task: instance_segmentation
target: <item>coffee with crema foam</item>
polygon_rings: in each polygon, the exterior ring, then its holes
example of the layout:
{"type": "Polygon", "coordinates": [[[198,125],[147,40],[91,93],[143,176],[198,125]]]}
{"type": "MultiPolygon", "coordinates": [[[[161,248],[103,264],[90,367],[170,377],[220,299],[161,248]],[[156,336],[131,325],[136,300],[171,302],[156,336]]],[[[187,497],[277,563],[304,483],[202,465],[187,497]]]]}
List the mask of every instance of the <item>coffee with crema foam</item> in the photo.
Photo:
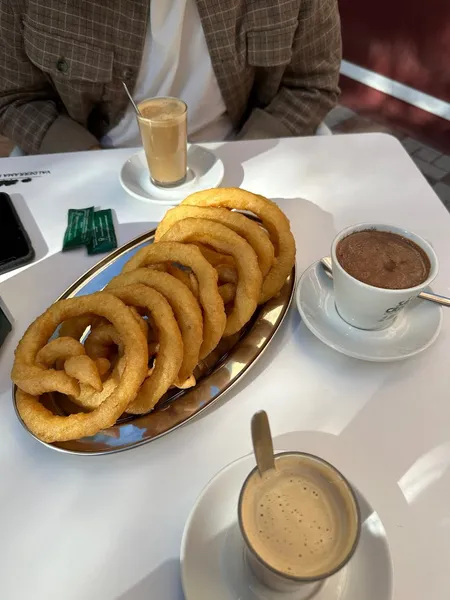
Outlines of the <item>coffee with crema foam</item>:
{"type": "Polygon", "coordinates": [[[279,454],[276,459],[276,469],[266,472],[262,478],[256,470],[250,475],[242,491],[239,510],[242,530],[253,553],[265,564],[280,574],[296,578],[320,578],[337,570],[348,558],[353,551],[359,536],[359,513],[354,495],[348,483],[332,466],[318,458],[305,454],[279,454]]]}

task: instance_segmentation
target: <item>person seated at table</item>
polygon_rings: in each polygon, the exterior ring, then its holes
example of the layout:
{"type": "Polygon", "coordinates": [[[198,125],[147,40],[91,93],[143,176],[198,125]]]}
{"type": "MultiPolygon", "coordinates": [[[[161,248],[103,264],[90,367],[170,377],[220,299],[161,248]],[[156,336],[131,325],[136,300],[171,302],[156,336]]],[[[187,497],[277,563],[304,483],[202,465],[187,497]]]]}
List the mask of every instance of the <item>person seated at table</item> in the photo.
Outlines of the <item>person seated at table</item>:
{"type": "Polygon", "coordinates": [[[227,139],[251,139],[313,134],[325,116],[336,103],[339,93],[338,82],[341,57],[341,36],[337,0],[264,0],[154,0],[69,2],[65,0],[0,0],[0,132],[29,154],[141,145],[138,127],[122,84],[124,80],[137,101],[156,96],[176,96],[187,102],[190,141],[217,141],[227,139]]]}

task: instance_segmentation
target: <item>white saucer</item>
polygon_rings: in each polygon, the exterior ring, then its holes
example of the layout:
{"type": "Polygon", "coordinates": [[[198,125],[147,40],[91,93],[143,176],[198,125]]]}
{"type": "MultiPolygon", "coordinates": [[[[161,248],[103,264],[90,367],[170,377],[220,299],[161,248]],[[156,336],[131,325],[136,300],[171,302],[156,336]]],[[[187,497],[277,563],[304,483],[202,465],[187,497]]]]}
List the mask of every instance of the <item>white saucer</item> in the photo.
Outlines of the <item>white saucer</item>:
{"type": "Polygon", "coordinates": [[[386,329],[378,331],[361,330],[347,324],[337,313],[334,300],[333,282],[326,274],[320,262],[316,262],[303,273],[297,286],[296,295],[297,307],[304,323],[316,337],[332,348],[351,357],[369,361],[384,362],[402,360],[413,356],[428,348],[437,339],[442,323],[442,307],[435,303],[418,299],[412,301],[399,315],[392,325],[386,329]]]}
{"type": "Polygon", "coordinates": [[[132,155],[124,164],[120,173],[120,182],[123,188],[132,196],[144,202],[162,205],[175,205],[182,201],[188,195],[204,189],[213,188],[219,186],[224,176],[224,166],[222,161],[211,151],[199,146],[188,144],[188,151],[187,155],[188,169],[186,181],[182,185],[172,188],[162,188],[153,184],[150,178],[145,153],[143,149],[132,155]]]}
{"type": "MultiPolygon", "coordinates": [[[[244,560],[244,548],[237,521],[237,506],[239,493],[246,476],[255,465],[254,456],[250,454],[227,466],[212,479],[200,495],[186,523],[181,546],[181,571],[183,588],[186,600],[296,600],[296,594],[272,591],[258,582],[244,560]]],[[[392,596],[392,566],[384,527],[377,514],[362,496],[357,492],[362,518],[361,538],[355,554],[345,568],[325,581],[310,600],[390,600],[392,596]]]]}

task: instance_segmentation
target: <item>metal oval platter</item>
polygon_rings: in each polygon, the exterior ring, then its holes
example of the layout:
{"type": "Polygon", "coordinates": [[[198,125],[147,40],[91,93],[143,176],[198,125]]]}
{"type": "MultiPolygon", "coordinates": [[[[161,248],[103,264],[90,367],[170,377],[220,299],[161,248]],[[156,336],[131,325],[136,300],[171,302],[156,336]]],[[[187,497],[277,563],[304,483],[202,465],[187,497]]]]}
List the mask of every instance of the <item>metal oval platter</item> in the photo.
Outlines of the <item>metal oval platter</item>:
{"type": "MultiPolygon", "coordinates": [[[[114,426],[100,432],[94,436],[70,441],[49,444],[36,439],[50,448],[63,452],[84,455],[95,455],[113,453],[127,450],[152,441],[182,425],[206,409],[232,387],[243,376],[262,354],[282,322],[289,308],[294,293],[295,271],[294,268],[279,295],[258,308],[251,320],[238,334],[222,339],[218,346],[203,362],[196,375],[197,385],[187,390],[170,390],[159,402],[153,411],[145,415],[132,416],[125,414],[114,426]]],[[[153,242],[154,230],[135,239],[106,257],[81,277],[57,299],[68,298],[90,294],[103,289],[113,277],[120,273],[124,265],[138,249],[153,242]]],[[[47,394],[41,398],[44,404],[57,414],[69,414],[64,409],[64,398],[55,394],[47,394]]],[[[20,418],[16,408],[17,415],[24,428],[29,430],[20,418]]]]}

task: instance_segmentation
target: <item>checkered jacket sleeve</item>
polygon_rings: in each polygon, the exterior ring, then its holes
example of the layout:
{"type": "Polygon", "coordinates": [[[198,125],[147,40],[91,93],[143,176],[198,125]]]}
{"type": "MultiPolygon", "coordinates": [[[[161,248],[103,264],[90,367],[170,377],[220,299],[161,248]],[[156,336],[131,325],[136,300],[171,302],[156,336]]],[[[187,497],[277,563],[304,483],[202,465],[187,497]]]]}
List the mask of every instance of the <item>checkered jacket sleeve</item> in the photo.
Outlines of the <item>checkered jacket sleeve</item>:
{"type": "MultiPolygon", "coordinates": [[[[300,4],[298,23],[293,42],[291,59],[284,71],[277,91],[268,105],[262,110],[258,108],[254,109],[248,120],[244,125],[239,138],[253,138],[275,136],[304,135],[313,135],[329,111],[335,106],[340,92],[338,84],[342,50],[340,22],[337,0],[303,0],[300,4]]],[[[277,85],[278,81],[273,82],[272,69],[267,67],[264,82],[270,95],[270,85],[277,85]]],[[[267,92],[263,88],[263,95],[267,92]]]]}
{"type": "Polygon", "coordinates": [[[59,111],[58,106],[58,97],[45,74],[31,63],[23,48],[22,26],[20,15],[23,10],[23,0],[0,0],[0,132],[9,138],[27,153],[49,152],[54,151],[55,143],[60,151],[69,150],[86,149],[98,143],[96,138],[78,123],[59,111]]]}

